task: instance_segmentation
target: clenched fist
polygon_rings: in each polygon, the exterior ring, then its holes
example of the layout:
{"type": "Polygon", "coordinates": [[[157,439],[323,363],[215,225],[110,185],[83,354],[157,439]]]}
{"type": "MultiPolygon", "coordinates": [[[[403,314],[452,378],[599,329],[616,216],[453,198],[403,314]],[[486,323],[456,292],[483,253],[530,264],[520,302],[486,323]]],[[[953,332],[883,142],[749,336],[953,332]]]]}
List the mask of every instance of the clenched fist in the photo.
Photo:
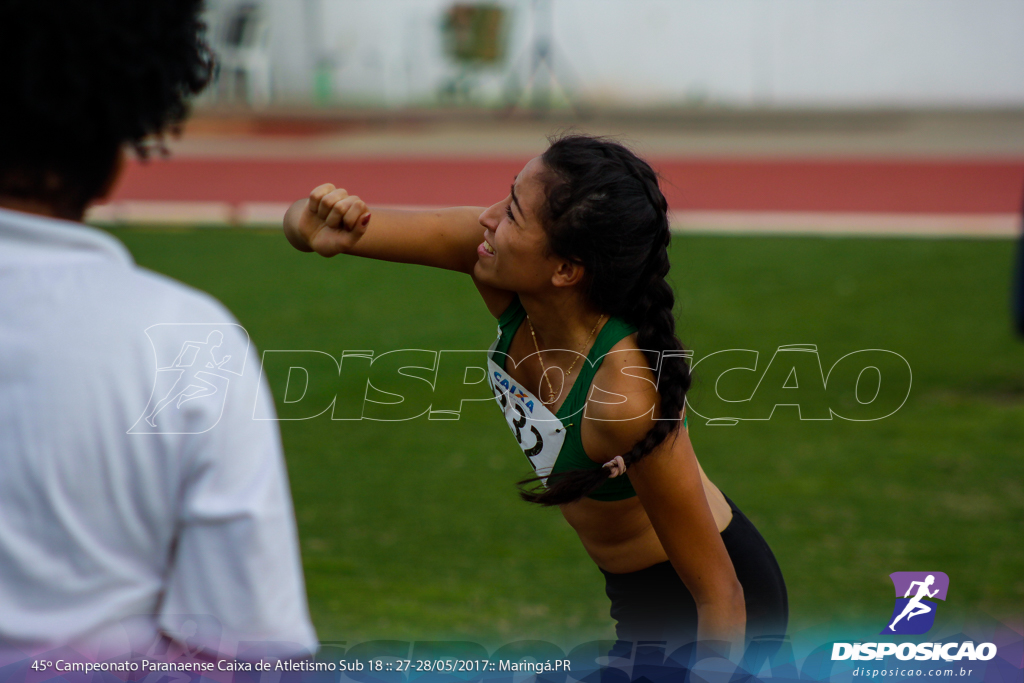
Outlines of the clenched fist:
{"type": "Polygon", "coordinates": [[[284,219],[284,229],[286,237],[293,246],[302,251],[313,251],[326,257],[349,251],[364,234],[371,217],[367,205],[357,196],[349,195],[345,189],[337,188],[330,183],[316,187],[305,202],[296,202],[286,213],[284,219]]]}

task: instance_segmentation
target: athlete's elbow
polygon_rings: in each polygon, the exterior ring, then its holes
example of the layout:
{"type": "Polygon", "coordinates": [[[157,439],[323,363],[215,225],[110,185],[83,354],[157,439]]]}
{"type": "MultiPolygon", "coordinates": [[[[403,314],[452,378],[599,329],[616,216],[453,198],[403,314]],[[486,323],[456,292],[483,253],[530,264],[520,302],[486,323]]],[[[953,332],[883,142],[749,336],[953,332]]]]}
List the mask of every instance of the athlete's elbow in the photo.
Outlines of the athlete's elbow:
{"type": "Polygon", "coordinates": [[[745,615],[745,600],[743,587],[735,576],[731,581],[727,581],[726,585],[723,589],[723,600],[729,607],[731,613],[745,615]]]}
{"type": "Polygon", "coordinates": [[[695,592],[694,597],[698,608],[706,606],[714,606],[714,608],[728,612],[733,612],[744,609],[744,594],[743,587],[734,575],[730,577],[721,577],[699,594],[695,592]]]}
{"type": "Polygon", "coordinates": [[[730,571],[729,577],[716,577],[714,581],[700,587],[696,590],[690,589],[694,600],[699,608],[702,604],[733,605],[743,603],[743,588],[735,574],[730,571]]]}

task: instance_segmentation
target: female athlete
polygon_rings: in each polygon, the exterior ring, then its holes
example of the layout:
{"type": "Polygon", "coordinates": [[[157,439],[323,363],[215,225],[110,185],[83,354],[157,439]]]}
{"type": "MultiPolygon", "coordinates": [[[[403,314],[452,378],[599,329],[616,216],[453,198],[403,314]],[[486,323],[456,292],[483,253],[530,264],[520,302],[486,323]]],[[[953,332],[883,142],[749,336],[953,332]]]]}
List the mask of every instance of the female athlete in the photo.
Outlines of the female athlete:
{"type": "Polygon", "coordinates": [[[449,269],[469,274],[492,314],[499,319],[498,339],[488,355],[489,378],[512,430],[537,472],[537,486],[520,492],[527,501],[558,506],[605,577],[620,640],[718,640],[741,644],[745,637],[784,635],[788,614],[785,584],[772,552],[752,524],[705,475],[696,458],[685,427],[684,400],[691,379],[675,330],[673,291],[664,279],[669,269],[667,204],[652,168],[619,143],[576,134],[555,141],[516,176],[508,196],[487,209],[465,207],[423,212],[373,210],[372,215],[363,200],[327,183],[291,206],[284,219],[285,234],[294,247],[330,257],[340,253],[449,269]]]}

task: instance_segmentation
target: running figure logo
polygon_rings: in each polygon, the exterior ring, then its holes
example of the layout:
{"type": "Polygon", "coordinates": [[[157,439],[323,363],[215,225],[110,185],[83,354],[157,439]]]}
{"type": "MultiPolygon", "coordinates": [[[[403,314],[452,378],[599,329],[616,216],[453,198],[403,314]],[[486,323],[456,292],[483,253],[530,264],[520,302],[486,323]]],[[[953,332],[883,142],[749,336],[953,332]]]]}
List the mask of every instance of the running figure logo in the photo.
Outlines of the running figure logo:
{"type": "Polygon", "coordinates": [[[241,377],[248,348],[248,336],[240,325],[173,324],[152,326],[146,330],[156,355],[157,369],[153,392],[141,416],[128,433],[203,433],[214,427],[220,420],[232,374],[241,377]],[[192,412],[189,420],[182,420],[180,416],[167,417],[181,410],[187,403],[200,409],[192,412]]]}
{"type": "Polygon", "coordinates": [[[933,627],[937,604],[926,599],[945,600],[949,583],[949,577],[943,572],[896,572],[889,575],[894,585],[896,596],[895,606],[889,624],[881,633],[912,635],[925,633],[933,627]]]}

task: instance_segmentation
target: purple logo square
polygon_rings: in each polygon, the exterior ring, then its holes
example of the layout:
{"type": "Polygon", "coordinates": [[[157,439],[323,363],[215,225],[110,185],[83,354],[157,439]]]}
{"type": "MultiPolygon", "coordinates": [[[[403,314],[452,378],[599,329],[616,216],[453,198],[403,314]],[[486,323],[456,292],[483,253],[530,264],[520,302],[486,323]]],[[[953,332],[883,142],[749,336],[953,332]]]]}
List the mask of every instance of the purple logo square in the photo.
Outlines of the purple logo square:
{"type": "Polygon", "coordinates": [[[926,633],[934,624],[937,606],[932,600],[946,600],[949,583],[948,576],[944,572],[896,572],[889,574],[894,586],[896,600],[892,615],[888,624],[881,634],[895,634],[914,635],[926,633]]]}

